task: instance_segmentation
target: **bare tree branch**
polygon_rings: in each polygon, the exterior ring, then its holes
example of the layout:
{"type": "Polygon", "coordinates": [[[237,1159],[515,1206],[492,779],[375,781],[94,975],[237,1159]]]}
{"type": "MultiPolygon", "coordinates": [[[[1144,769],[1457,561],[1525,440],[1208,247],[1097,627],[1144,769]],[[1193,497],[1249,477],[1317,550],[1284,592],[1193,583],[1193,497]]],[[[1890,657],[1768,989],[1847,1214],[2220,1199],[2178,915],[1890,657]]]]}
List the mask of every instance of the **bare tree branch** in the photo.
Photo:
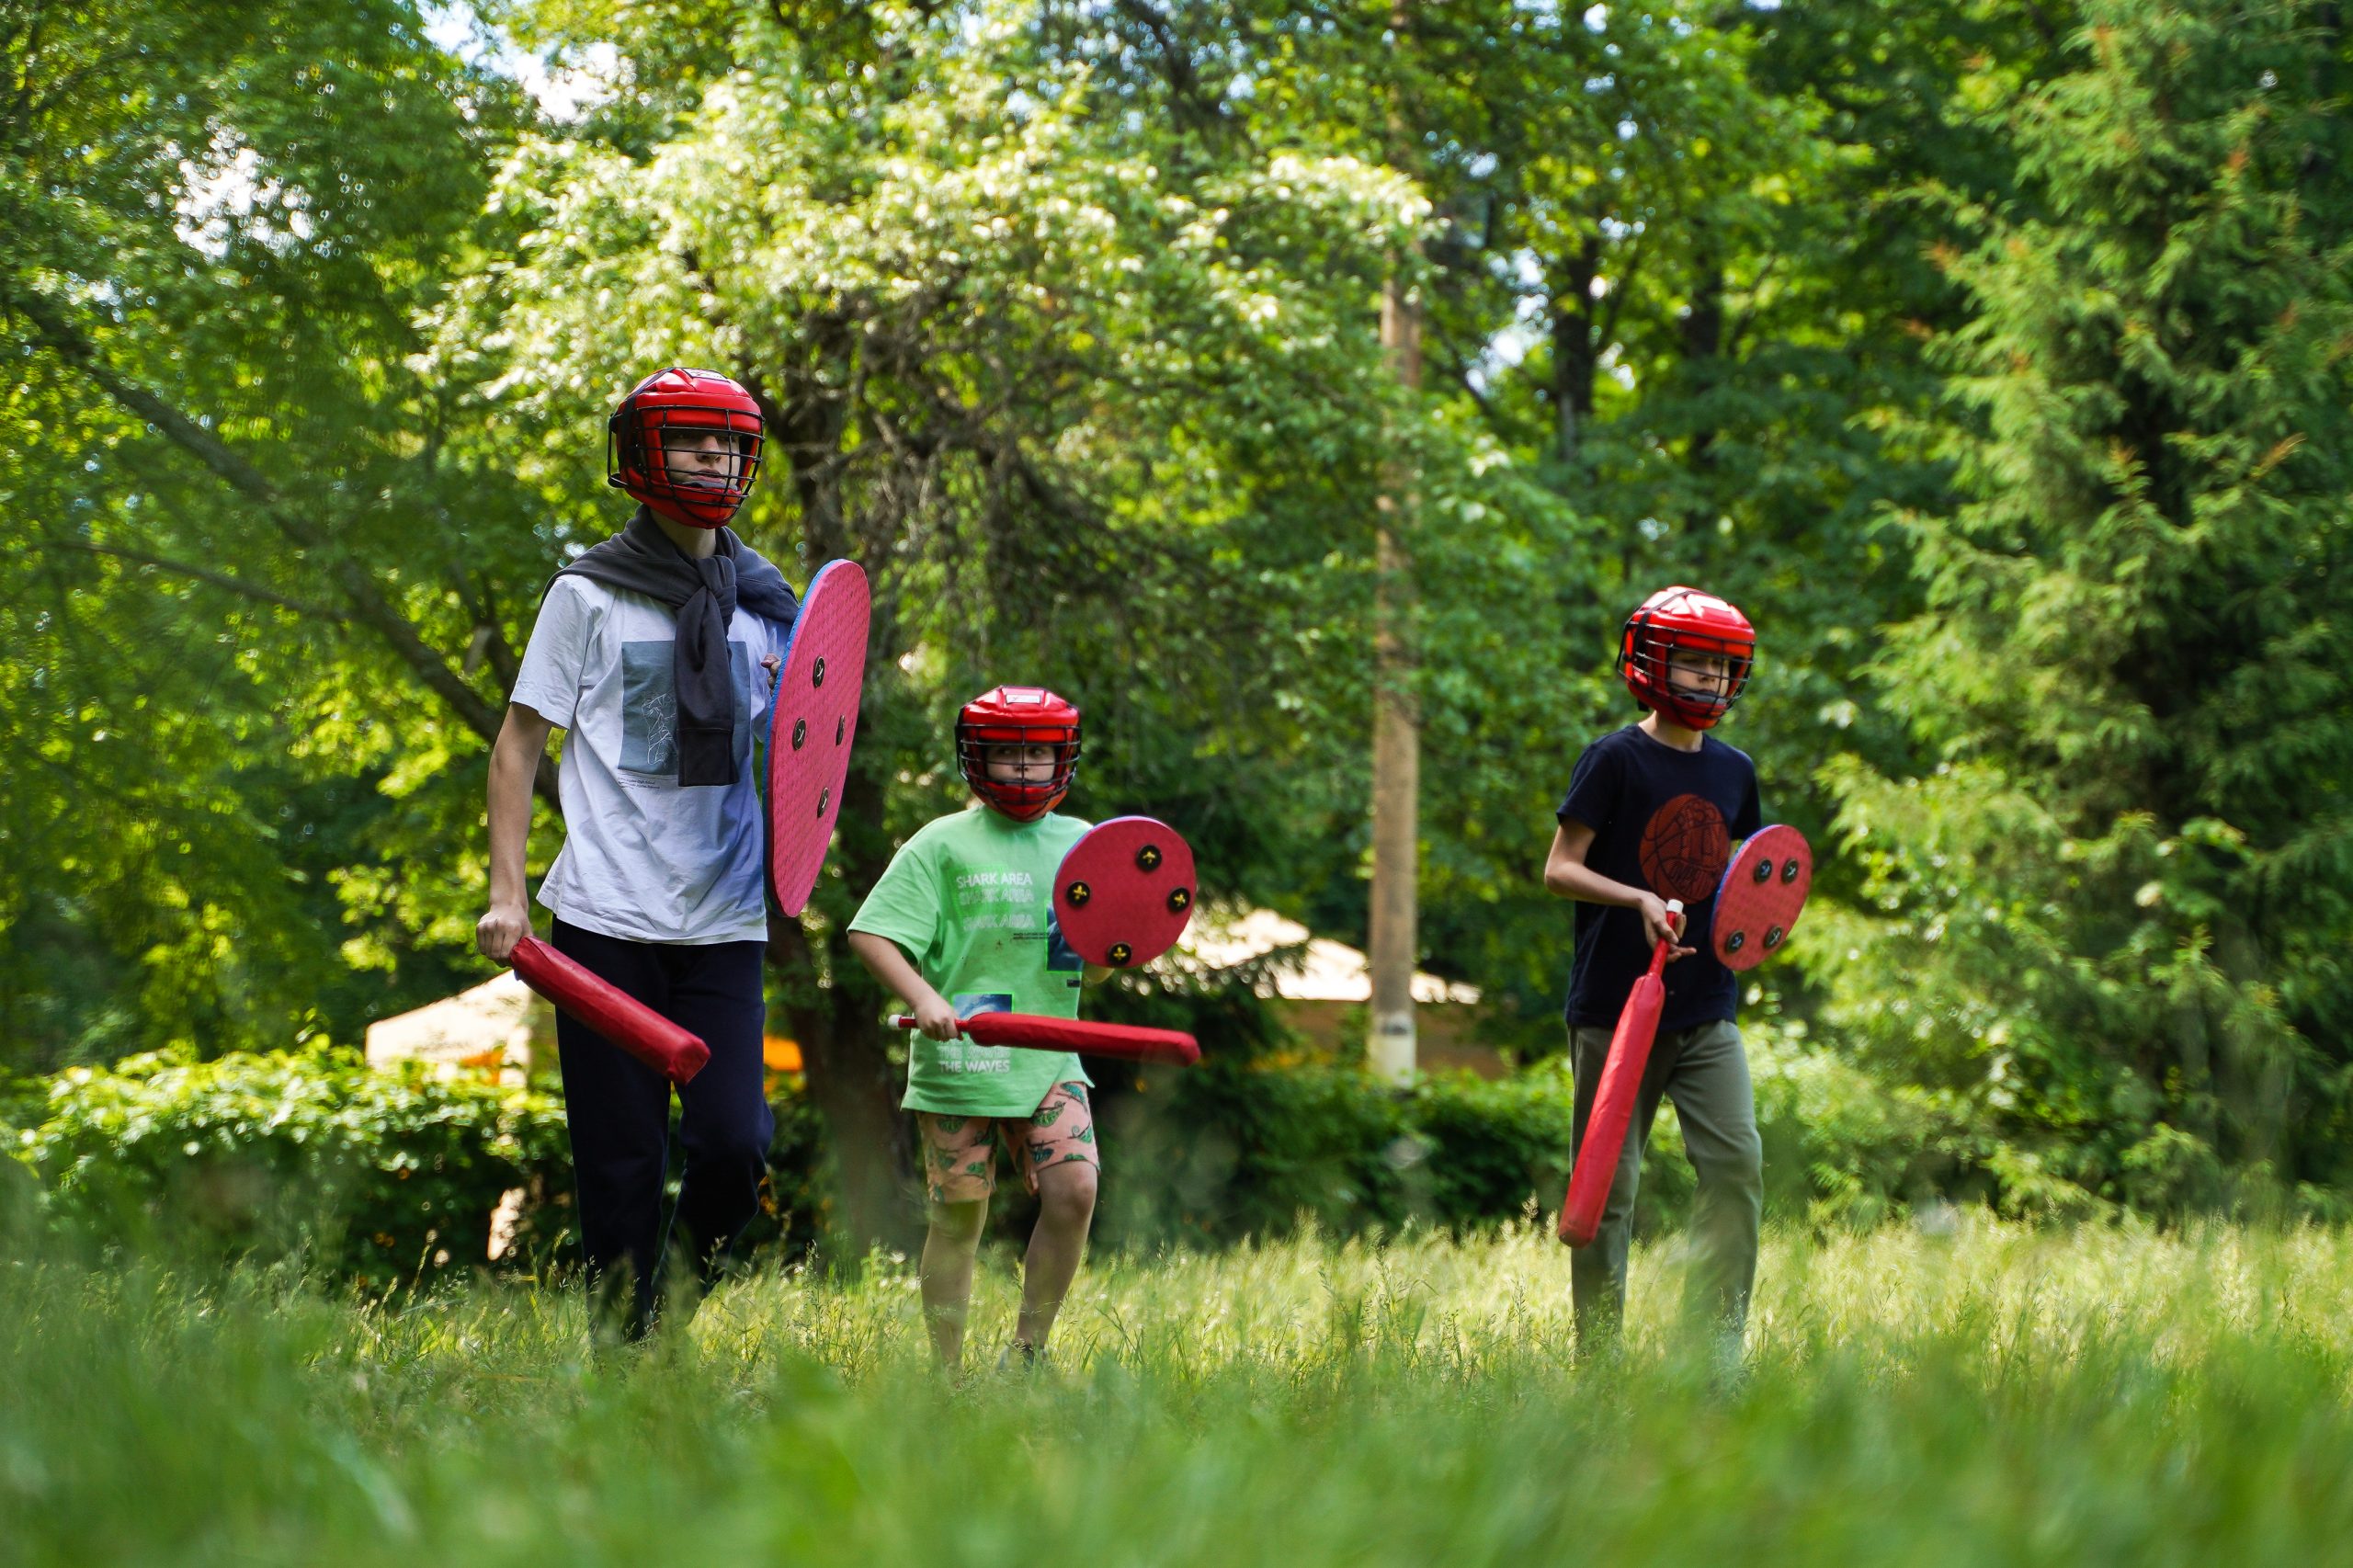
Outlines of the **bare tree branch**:
{"type": "Polygon", "coordinates": [[[1222,115],[1222,104],[1203,94],[1198,73],[1191,55],[1170,17],[1145,0],[1117,0],[1117,9],[1148,31],[1158,51],[1179,119],[1189,118],[1201,125],[1216,121],[1222,115]]]}
{"type": "Polygon", "coordinates": [[[286,608],[309,618],[339,624],[349,618],[329,607],[287,597],[214,570],[148,553],[87,540],[52,538],[44,541],[48,546],[115,558],[202,582],[248,598],[286,608]]]}

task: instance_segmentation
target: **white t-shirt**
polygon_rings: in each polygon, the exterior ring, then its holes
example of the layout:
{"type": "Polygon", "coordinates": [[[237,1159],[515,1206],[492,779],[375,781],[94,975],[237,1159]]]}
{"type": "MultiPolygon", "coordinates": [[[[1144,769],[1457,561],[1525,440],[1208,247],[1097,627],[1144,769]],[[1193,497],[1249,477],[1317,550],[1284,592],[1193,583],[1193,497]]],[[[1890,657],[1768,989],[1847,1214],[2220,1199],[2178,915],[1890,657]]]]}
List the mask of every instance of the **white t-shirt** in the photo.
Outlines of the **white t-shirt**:
{"type": "Polygon", "coordinates": [[[653,597],[567,574],[553,581],[541,606],[510,699],[568,732],[558,773],[566,841],[539,892],[539,901],[574,926],[629,940],[694,945],[766,937],[765,831],[756,782],[772,704],[773,679],[762,660],[785,653],[786,629],[739,607],[729,627],[729,654],[736,698],[733,753],[740,776],[733,786],[679,786],[674,671],[675,612],[653,597]]]}

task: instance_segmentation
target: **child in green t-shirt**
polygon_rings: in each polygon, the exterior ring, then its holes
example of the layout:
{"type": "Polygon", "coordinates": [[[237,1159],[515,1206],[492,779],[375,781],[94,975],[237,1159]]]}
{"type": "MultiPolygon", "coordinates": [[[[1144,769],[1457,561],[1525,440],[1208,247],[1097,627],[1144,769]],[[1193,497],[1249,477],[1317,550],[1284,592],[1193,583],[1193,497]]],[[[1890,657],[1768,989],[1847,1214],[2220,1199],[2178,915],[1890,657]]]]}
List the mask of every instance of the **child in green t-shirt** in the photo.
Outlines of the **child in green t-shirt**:
{"type": "Polygon", "coordinates": [[[972,1044],[958,1037],[959,1019],[991,1011],[1075,1017],[1080,984],[1108,973],[1086,965],[1062,940],[1051,913],[1053,879],[1063,858],[1090,824],[1052,812],[1068,792],[1080,751],[1078,710],[1043,687],[1000,687],[964,705],[955,728],[959,767],[980,805],[928,823],[901,848],[849,926],[851,949],[912,1009],[919,1029],[911,1045],[905,1107],[919,1114],[929,1202],[929,1227],[921,1262],[922,1292],[933,1344],[945,1369],[960,1367],[975,1257],[995,1185],[995,1143],[1002,1138],[1040,1209],[1025,1260],[1022,1306],[1008,1359],[1036,1360],[1083,1256],[1100,1175],[1086,1074],[1075,1055],[972,1044]]]}

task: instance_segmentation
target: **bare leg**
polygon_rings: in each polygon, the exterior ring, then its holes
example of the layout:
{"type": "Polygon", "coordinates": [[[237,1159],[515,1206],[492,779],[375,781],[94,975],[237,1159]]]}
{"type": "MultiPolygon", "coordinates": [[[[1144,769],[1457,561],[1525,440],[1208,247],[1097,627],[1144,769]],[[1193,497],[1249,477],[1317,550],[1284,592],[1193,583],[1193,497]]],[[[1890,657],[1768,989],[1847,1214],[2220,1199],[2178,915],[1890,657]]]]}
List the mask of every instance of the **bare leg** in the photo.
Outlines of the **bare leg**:
{"type": "Polygon", "coordinates": [[[1023,1296],[1017,1331],[1017,1342],[1041,1351],[1083,1257],[1097,1192],[1097,1172],[1092,1165],[1074,1162],[1044,1167],[1037,1173],[1040,1210],[1025,1258],[1023,1296]]]}
{"type": "Polygon", "coordinates": [[[940,1367],[951,1372],[960,1369],[976,1255],[985,1221],[987,1203],[983,1199],[965,1202],[934,1202],[929,1210],[929,1227],[921,1258],[920,1283],[926,1324],[940,1367]]]}

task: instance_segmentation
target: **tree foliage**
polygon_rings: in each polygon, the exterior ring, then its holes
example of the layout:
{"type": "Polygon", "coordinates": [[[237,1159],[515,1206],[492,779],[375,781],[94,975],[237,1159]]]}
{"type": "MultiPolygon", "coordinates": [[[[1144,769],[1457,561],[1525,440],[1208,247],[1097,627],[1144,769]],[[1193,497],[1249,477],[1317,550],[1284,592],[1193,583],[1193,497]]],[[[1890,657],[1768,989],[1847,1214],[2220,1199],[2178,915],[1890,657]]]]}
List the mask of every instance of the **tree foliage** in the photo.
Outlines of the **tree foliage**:
{"type": "MultiPolygon", "coordinates": [[[[0,1062],[41,1068],[176,1043],[208,1052],[357,1029],[475,972],[483,759],[550,568],[621,517],[599,473],[601,421],[620,390],[666,362],[726,369],[764,402],[773,460],[743,526],[798,581],[832,556],[862,561],[879,590],[866,716],[832,869],[808,918],[774,928],[775,1000],[840,1153],[898,1142],[878,999],[835,936],[900,838],[960,799],[944,737],[954,704],[999,679],[1054,683],[1088,713],[1081,812],[1155,811],[1187,828],[1218,901],[1274,906],[1347,940],[1364,927],[1374,499],[1410,473],[1427,966],[1484,989],[1491,1033],[1527,1055],[1554,1051],[1569,922],[1536,874],[1577,750],[1631,713],[1608,665],[1618,619],[1653,586],[1697,581],[1746,607],[1763,631],[1761,674],[1726,735],[1758,757],[1769,814],[1836,843],[1792,964],[1759,972],[1760,1003],[1875,1073],[1925,1142],[2020,1202],[2216,1202],[2232,1170],[2326,1184],[2345,1100],[2339,613],[2331,585],[2341,503],[2344,179],[2334,12],[2248,1],[1752,6],[1028,0],[498,0],[180,8],[0,0],[0,340],[16,371],[0,411],[0,1062]],[[1392,278],[1422,305],[1429,374],[1408,392],[1381,365],[1376,311],[1392,278]],[[596,81],[576,107],[534,103],[514,51],[596,81]]],[[[858,1229],[881,1231],[893,1173],[843,1164],[858,1229]]]]}
{"type": "Polygon", "coordinates": [[[2348,375],[2347,213],[2325,13],[2294,7],[2093,6],[2071,44],[2068,73],[2003,106],[2028,201],[1966,212],[1979,238],[1944,258],[1973,309],[1943,343],[1956,421],[1945,441],[1963,505],[1905,517],[1928,602],[1893,631],[1874,667],[1881,690],[1936,762],[1924,775],[1893,780],[1847,759],[1830,769],[1846,844],[1868,869],[1880,919],[1857,925],[1838,972],[1839,1017],[1890,1070],[1973,1105],[2022,1137],[2017,1192],[2072,1182],[2102,1198],[2161,1206],[2219,1201],[2234,1186],[2340,1180],[2348,1063],[2347,766],[2353,754],[2346,568],[2348,375]]]}

